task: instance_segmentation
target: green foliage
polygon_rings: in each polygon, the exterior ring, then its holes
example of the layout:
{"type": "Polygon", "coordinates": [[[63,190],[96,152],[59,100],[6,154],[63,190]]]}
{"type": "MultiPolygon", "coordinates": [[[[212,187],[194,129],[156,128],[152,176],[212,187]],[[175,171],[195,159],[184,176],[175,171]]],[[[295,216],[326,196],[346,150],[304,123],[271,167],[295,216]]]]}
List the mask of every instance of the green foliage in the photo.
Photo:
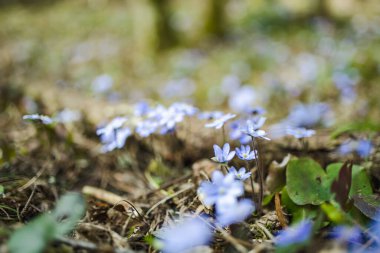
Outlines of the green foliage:
{"type": "Polygon", "coordinates": [[[326,187],[326,182],[327,178],[326,174],[322,168],[318,163],[311,159],[307,158],[301,158],[299,159],[294,159],[289,162],[286,173],[287,190],[290,198],[295,204],[302,205],[310,204],[314,205],[318,205],[330,199],[329,188],[326,187]]]}
{"type": "MultiPolygon", "coordinates": [[[[351,197],[356,194],[371,195],[373,192],[369,177],[368,176],[364,168],[364,167],[358,165],[354,165],[352,169],[352,179],[351,188],[349,193],[349,197],[351,197]]],[[[327,185],[330,186],[334,180],[338,177],[339,172],[342,167],[343,163],[333,163],[335,164],[331,164],[326,168],[327,178],[327,185]]]]}
{"type": "Polygon", "coordinates": [[[282,205],[284,205],[287,210],[287,211],[291,213],[293,217],[292,219],[292,223],[295,224],[307,218],[315,218],[318,210],[317,207],[310,205],[305,205],[303,206],[295,204],[291,199],[288,194],[287,189],[288,188],[284,187],[281,192],[281,201],[282,205]]]}
{"type": "Polygon", "coordinates": [[[14,232],[11,237],[8,244],[9,250],[12,253],[38,253],[43,251],[47,244],[55,238],[65,235],[72,230],[77,222],[82,216],[85,210],[85,204],[83,198],[78,194],[74,193],[70,193],[63,196],[59,201],[54,211],[50,214],[43,214],[33,220],[28,224],[14,232]]]}

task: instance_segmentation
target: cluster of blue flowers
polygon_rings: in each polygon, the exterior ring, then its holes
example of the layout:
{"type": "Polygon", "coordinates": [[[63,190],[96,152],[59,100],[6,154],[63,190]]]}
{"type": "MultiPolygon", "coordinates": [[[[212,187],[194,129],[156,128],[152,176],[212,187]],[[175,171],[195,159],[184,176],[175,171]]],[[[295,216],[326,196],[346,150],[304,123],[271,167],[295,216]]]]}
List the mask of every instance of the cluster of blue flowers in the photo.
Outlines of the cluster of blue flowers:
{"type": "Polygon", "coordinates": [[[371,141],[369,140],[363,139],[359,139],[361,140],[348,140],[339,146],[338,151],[341,155],[347,155],[351,153],[357,153],[361,158],[365,158],[369,156],[372,153],[373,149],[373,145],[371,141]]]}

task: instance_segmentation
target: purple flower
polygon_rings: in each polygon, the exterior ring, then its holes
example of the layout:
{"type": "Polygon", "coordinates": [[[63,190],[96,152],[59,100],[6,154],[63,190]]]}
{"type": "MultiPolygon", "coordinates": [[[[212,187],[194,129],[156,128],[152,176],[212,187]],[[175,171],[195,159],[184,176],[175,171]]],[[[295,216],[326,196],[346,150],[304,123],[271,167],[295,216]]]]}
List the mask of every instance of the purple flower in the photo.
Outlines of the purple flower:
{"type": "Polygon", "coordinates": [[[158,125],[156,122],[152,121],[141,121],[143,122],[139,122],[135,130],[137,134],[141,136],[142,137],[147,137],[154,133],[157,129],[158,125]]]}
{"type": "Polygon", "coordinates": [[[289,246],[293,244],[300,244],[305,242],[310,238],[312,230],[313,224],[311,220],[304,220],[294,226],[290,227],[289,227],[279,232],[277,236],[276,236],[274,240],[275,244],[279,247],[284,247],[289,246]]]}
{"type": "Polygon", "coordinates": [[[358,227],[338,226],[336,227],[334,227],[331,232],[331,236],[335,239],[342,242],[349,243],[360,244],[362,240],[362,235],[361,231],[358,227]]]}
{"type": "Polygon", "coordinates": [[[298,127],[309,128],[319,125],[325,126],[330,124],[332,119],[332,113],[328,104],[322,103],[313,103],[311,104],[299,104],[293,107],[290,113],[287,118],[283,123],[290,126],[294,127],[298,127]]]}
{"type": "Polygon", "coordinates": [[[235,151],[231,151],[230,153],[230,145],[227,143],[225,143],[222,150],[218,145],[214,144],[213,146],[215,155],[216,156],[211,159],[213,160],[220,163],[226,163],[230,161],[235,155],[235,151]]]}
{"type": "Polygon", "coordinates": [[[246,146],[242,145],[240,149],[238,148],[235,149],[236,151],[237,156],[242,160],[247,160],[245,161],[254,160],[256,158],[255,151],[251,151],[251,147],[248,145],[246,146]]]}
{"type": "Polygon", "coordinates": [[[169,109],[171,108],[178,113],[181,113],[187,116],[191,116],[195,115],[198,111],[199,110],[195,107],[191,105],[184,103],[173,103],[169,109]]]}
{"type": "Polygon", "coordinates": [[[150,107],[148,103],[143,101],[141,102],[140,102],[136,104],[135,103],[134,110],[134,115],[136,116],[140,116],[138,117],[144,116],[148,114],[150,110],[150,107]]]}
{"type": "Polygon", "coordinates": [[[244,181],[250,177],[251,176],[251,172],[246,172],[246,168],[243,167],[239,169],[239,171],[236,170],[235,167],[231,167],[230,169],[229,167],[229,173],[234,175],[235,179],[238,180],[244,181]]]}
{"type": "Polygon", "coordinates": [[[182,220],[176,224],[172,227],[168,227],[162,228],[158,235],[159,239],[156,243],[164,253],[171,253],[186,252],[192,248],[199,246],[208,244],[212,238],[212,232],[209,226],[203,221],[199,218],[187,218],[182,220]]]}
{"type": "Polygon", "coordinates": [[[205,127],[208,128],[214,128],[218,129],[222,128],[225,123],[226,122],[231,119],[237,116],[229,113],[224,115],[219,118],[217,118],[214,122],[206,124],[205,127]]]}
{"type": "Polygon", "coordinates": [[[40,122],[41,123],[47,125],[53,124],[55,122],[49,117],[44,115],[36,114],[32,114],[30,115],[25,115],[23,116],[23,120],[27,120],[40,122]]]}
{"type": "Polygon", "coordinates": [[[243,199],[239,201],[235,201],[235,202],[217,209],[217,216],[216,214],[217,219],[217,223],[221,225],[222,226],[226,226],[244,221],[248,216],[250,216],[255,209],[254,205],[252,201],[248,199],[243,199]]]}
{"type": "Polygon", "coordinates": [[[338,152],[342,155],[346,155],[355,152],[362,158],[364,158],[368,157],[371,153],[373,149],[373,147],[372,142],[368,140],[363,139],[361,140],[356,141],[350,140],[348,140],[341,144],[339,148],[338,147],[338,152]]]}
{"type": "Polygon", "coordinates": [[[307,138],[312,136],[316,133],[315,132],[314,130],[310,130],[303,128],[289,128],[285,130],[288,135],[291,135],[298,139],[307,138]]]}
{"type": "Polygon", "coordinates": [[[356,151],[360,157],[364,158],[369,156],[371,153],[373,148],[372,143],[371,141],[367,140],[359,140],[357,144],[356,151]]]}
{"type": "Polygon", "coordinates": [[[235,180],[235,176],[232,174],[227,174],[225,177],[220,170],[215,170],[212,175],[212,182],[205,182],[207,181],[202,182],[198,190],[198,193],[206,205],[210,206],[215,204],[217,209],[222,209],[225,205],[230,205],[236,202],[237,198],[244,193],[244,187],[242,181],[235,180]]]}
{"type": "Polygon", "coordinates": [[[230,125],[230,131],[229,133],[230,139],[235,140],[239,140],[241,144],[246,144],[250,142],[251,141],[251,137],[245,134],[241,131],[242,126],[241,125],[242,122],[239,120],[235,121],[233,121],[230,125]]]}
{"type": "Polygon", "coordinates": [[[109,124],[102,128],[99,128],[96,132],[99,137],[100,135],[100,139],[103,144],[102,151],[103,152],[108,152],[113,150],[117,148],[122,148],[124,145],[126,140],[132,133],[132,132],[129,128],[125,127],[123,127],[124,123],[128,120],[124,117],[116,117],[116,118],[112,120],[109,124]]]}
{"type": "Polygon", "coordinates": [[[246,125],[241,129],[242,132],[254,138],[262,138],[267,140],[271,140],[267,137],[266,136],[266,132],[263,130],[258,129],[263,125],[266,119],[264,117],[260,117],[260,118],[254,120],[252,119],[246,121],[246,125]]]}
{"type": "Polygon", "coordinates": [[[92,83],[92,89],[94,93],[104,93],[111,89],[113,85],[113,81],[112,77],[106,74],[104,74],[95,78],[92,83]]]}
{"type": "Polygon", "coordinates": [[[210,112],[206,111],[208,112],[203,112],[198,115],[198,118],[201,119],[205,119],[210,120],[219,118],[223,116],[223,112],[219,111],[212,111],[210,112]]]}

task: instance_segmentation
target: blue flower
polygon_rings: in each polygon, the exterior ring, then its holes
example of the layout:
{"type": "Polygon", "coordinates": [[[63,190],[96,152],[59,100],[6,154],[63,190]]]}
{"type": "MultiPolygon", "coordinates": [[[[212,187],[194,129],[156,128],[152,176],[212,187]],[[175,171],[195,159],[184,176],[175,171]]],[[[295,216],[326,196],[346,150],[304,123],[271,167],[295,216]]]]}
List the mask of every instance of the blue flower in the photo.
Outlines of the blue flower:
{"type": "Polygon", "coordinates": [[[275,244],[279,247],[284,247],[289,246],[295,244],[300,244],[306,242],[310,238],[312,230],[313,224],[311,220],[304,220],[294,226],[290,227],[289,227],[279,232],[277,236],[276,236],[274,240],[275,244]]]}
{"type": "Polygon", "coordinates": [[[113,85],[113,81],[112,77],[106,74],[104,74],[95,78],[92,83],[92,89],[94,93],[104,93],[111,89],[113,85]]]}
{"type": "Polygon", "coordinates": [[[291,135],[298,139],[307,138],[312,136],[316,133],[314,132],[316,131],[303,128],[289,128],[285,130],[288,135],[291,135]]]}
{"type": "Polygon", "coordinates": [[[246,168],[243,167],[239,169],[239,171],[236,170],[235,167],[231,167],[230,169],[229,167],[229,173],[234,175],[235,179],[239,180],[244,181],[250,177],[251,176],[251,172],[246,172],[246,168]]]}
{"type": "Polygon", "coordinates": [[[357,152],[359,156],[363,158],[368,157],[371,153],[373,148],[372,143],[371,141],[367,140],[359,140],[357,144],[356,152],[357,152]]]}
{"type": "Polygon", "coordinates": [[[227,143],[225,143],[223,147],[223,151],[218,145],[214,144],[213,146],[215,155],[216,156],[211,159],[213,160],[220,163],[226,163],[233,159],[233,158],[235,155],[235,151],[231,151],[230,153],[230,145],[227,143]]]}
{"type": "Polygon", "coordinates": [[[181,113],[187,116],[191,116],[195,115],[198,111],[199,110],[195,107],[191,105],[184,103],[173,103],[170,108],[174,109],[175,112],[181,113]]]}
{"type": "Polygon", "coordinates": [[[186,252],[192,248],[199,246],[206,245],[211,241],[213,234],[209,226],[203,221],[199,218],[187,218],[182,220],[176,224],[172,227],[166,227],[161,229],[158,234],[159,239],[156,243],[164,253],[175,253],[186,252]]]}
{"type": "Polygon", "coordinates": [[[206,124],[205,127],[210,128],[214,128],[218,129],[222,128],[225,123],[226,122],[231,119],[235,117],[237,115],[228,113],[224,115],[219,118],[217,118],[214,122],[206,124]]]}
{"type": "Polygon", "coordinates": [[[219,111],[209,111],[211,112],[206,111],[208,112],[203,112],[198,115],[198,118],[201,119],[211,120],[219,118],[223,116],[223,112],[219,111]]]}
{"type": "Polygon", "coordinates": [[[331,124],[332,118],[332,113],[329,105],[325,103],[314,103],[310,104],[299,104],[293,107],[290,113],[283,123],[284,124],[289,126],[296,127],[311,128],[320,125],[325,126],[331,124]]]}
{"type": "Polygon", "coordinates": [[[266,138],[266,133],[264,130],[260,130],[260,128],[264,123],[266,119],[263,117],[261,117],[257,119],[250,119],[246,121],[246,125],[241,129],[242,132],[254,138],[262,138],[267,140],[271,140],[267,137],[266,138]]]}
{"type": "Polygon", "coordinates": [[[100,135],[100,139],[103,144],[102,151],[103,152],[108,152],[113,150],[117,148],[122,148],[125,144],[126,140],[132,133],[132,131],[127,127],[123,127],[124,123],[128,120],[124,117],[116,117],[116,118],[112,120],[109,124],[102,128],[99,128],[96,132],[99,137],[100,135]]]}
{"type": "Polygon", "coordinates": [[[256,159],[255,150],[251,151],[251,147],[248,145],[246,146],[242,145],[240,149],[238,148],[235,149],[236,151],[237,156],[242,160],[246,160],[247,161],[256,159]]]}
{"type": "Polygon", "coordinates": [[[184,114],[181,112],[176,111],[175,108],[169,108],[163,115],[162,113],[161,119],[159,122],[159,124],[161,127],[160,133],[162,134],[166,134],[171,132],[174,131],[175,128],[177,123],[181,122],[184,118],[184,114]]]}
{"type": "Polygon", "coordinates": [[[23,120],[25,120],[36,121],[46,125],[49,125],[54,123],[53,119],[45,115],[36,114],[33,114],[29,115],[25,115],[23,116],[23,120]]]}
{"type": "Polygon", "coordinates": [[[224,176],[220,170],[215,170],[212,175],[212,182],[202,182],[198,190],[198,193],[205,204],[209,206],[216,204],[216,210],[221,209],[225,206],[230,205],[236,202],[237,198],[244,193],[244,187],[242,182],[235,179],[235,176],[232,174],[228,174],[224,176]]]}
{"type": "Polygon", "coordinates": [[[246,218],[250,216],[255,209],[255,207],[252,201],[248,199],[243,199],[239,201],[235,201],[235,202],[217,209],[216,211],[217,223],[221,225],[222,226],[226,226],[244,221],[246,218]]]}
{"type": "Polygon", "coordinates": [[[139,122],[135,130],[137,134],[141,136],[142,137],[147,137],[154,133],[157,129],[158,128],[158,124],[157,123],[153,121],[147,121],[149,120],[145,121],[139,122]]]}
{"type": "Polygon", "coordinates": [[[229,135],[231,140],[239,140],[241,144],[247,144],[251,141],[251,137],[245,134],[241,131],[242,126],[242,122],[240,120],[236,120],[236,121],[231,122],[230,126],[230,130],[229,135]]]}
{"type": "Polygon", "coordinates": [[[150,110],[150,107],[148,103],[143,101],[140,102],[136,104],[135,103],[134,110],[134,115],[136,116],[140,116],[138,117],[144,116],[148,114],[150,110]]]}
{"type": "Polygon", "coordinates": [[[368,157],[371,153],[373,149],[373,147],[372,142],[368,140],[363,139],[361,140],[356,141],[350,140],[348,140],[341,144],[339,148],[338,147],[338,152],[342,155],[346,155],[355,152],[362,158],[364,158],[368,157]]]}
{"type": "Polygon", "coordinates": [[[82,116],[80,112],[75,110],[65,109],[61,111],[54,117],[54,119],[55,121],[63,123],[68,123],[80,120],[82,116]]]}
{"type": "Polygon", "coordinates": [[[339,226],[335,227],[334,227],[331,232],[331,237],[335,239],[336,240],[346,243],[355,244],[360,244],[362,241],[362,234],[361,230],[357,227],[339,226]]]}

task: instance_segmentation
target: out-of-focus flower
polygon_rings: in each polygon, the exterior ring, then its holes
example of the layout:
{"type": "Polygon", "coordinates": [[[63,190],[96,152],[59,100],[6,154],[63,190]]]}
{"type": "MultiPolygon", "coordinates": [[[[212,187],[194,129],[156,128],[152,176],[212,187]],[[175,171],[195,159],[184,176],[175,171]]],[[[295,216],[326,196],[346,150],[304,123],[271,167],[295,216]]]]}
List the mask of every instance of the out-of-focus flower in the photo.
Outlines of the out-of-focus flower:
{"type": "Polygon", "coordinates": [[[175,128],[177,123],[182,122],[184,118],[184,113],[176,111],[175,108],[169,108],[166,112],[161,115],[161,119],[159,122],[159,124],[161,128],[160,133],[162,134],[166,134],[171,132],[174,131],[175,128]]]}
{"type": "Polygon", "coordinates": [[[94,93],[104,93],[111,89],[113,85],[113,81],[112,77],[106,74],[104,74],[95,78],[92,83],[92,89],[94,93]]]}
{"type": "Polygon", "coordinates": [[[150,110],[150,107],[148,103],[143,101],[141,102],[140,102],[136,104],[135,103],[134,110],[134,115],[137,116],[144,116],[148,114],[150,110]]]}
{"type": "Polygon", "coordinates": [[[100,135],[100,139],[103,144],[102,151],[103,152],[109,152],[117,148],[122,148],[125,144],[126,139],[132,134],[132,131],[127,127],[123,127],[124,123],[128,120],[124,117],[116,117],[108,124],[104,127],[103,128],[99,128],[96,132],[99,137],[100,135]]]}
{"type": "Polygon", "coordinates": [[[158,124],[156,122],[150,121],[146,120],[148,121],[145,121],[139,122],[135,130],[135,131],[139,136],[144,137],[144,138],[149,136],[154,133],[157,129],[158,128],[158,124]]]}
{"type": "Polygon", "coordinates": [[[244,193],[244,189],[242,181],[235,180],[235,176],[232,174],[228,174],[224,176],[222,172],[217,170],[212,173],[212,182],[202,182],[198,189],[198,193],[200,197],[206,205],[210,206],[215,204],[217,209],[222,209],[224,206],[234,204],[239,196],[240,196],[244,193]]]}
{"type": "Polygon", "coordinates": [[[291,135],[298,139],[307,138],[308,138],[314,135],[315,133],[315,131],[313,130],[302,128],[289,128],[285,130],[288,135],[291,135]]]}
{"type": "Polygon", "coordinates": [[[226,163],[230,161],[235,155],[235,151],[231,151],[230,153],[230,147],[229,143],[225,143],[223,146],[223,149],[221,149],[218,145],[214,144],[213,146],[215,155],[216,156],[211,159],[213,160],[220,163],[226,163]]]}
{"type": "Polygon", "coordinates": [[[288,126],[302,128],[311,128],[319,125],[326,126],[331,124],[332,120],[332,113],[328,104],[324,103],[314,103],[310,104],[300,104],[293,106],[290,113],[286,119],[282,123],[288,126]]]}
{"type": "Polygon", "coordinates": [[[229,120],[235,117],[237,115],[228,113],[215,120],[214,121],[214,122],[206,124],[205,127],[210,128],[214,128],[218,129],[222,128],[225,123],[229,120]]]}
{"type": "Polygon", "coordinates": [[[356,150],[359,156],[363,158],[368,157],[371,153],[373,149],[373,146],[371,141],[367,140],[359,140],[357,146],[356,150]]]}
{"type": "Polygon", "coordinates": [[[186,103],[173,103],[170,108],[171,108],[175,111],[179,113],[182,113],[187,116],[191,116],[195,115],[198,111],[199,110],[195,107],[186,103]]]}
{"type": "Polygon", "coordinates": [[[182,98],[187,97],[192,95],[196,89],[196,85],[195,85],[194,81],[188,78],[181,78],[183,79],[173,80],[169,81],[163,88],[161,87],[159,91],[158,91],[161,97],[166,99],[169,98],[182,98]]]}
{"type": "Polygon", "coordinates": [[[246,170],[247,169],[243,167],[238,170],[240,171],[237,171],[235,167],[231,167],[230,169],[229,167],[229,173],[234,175],[235,177],[235,179],[239,180],[244,181],[250,177],[251,176],[251,172],[247,172],[246,170]]]}
{"type": "Polygon", "coordinates": [[[362,234],[361,230],[357,227],[341,226],[337,226],[333,228],[331,232],[331,237],[341,242],[348,243],[358,244],[362,242],[362,234]]]}
{"type": "Polygon", "coordinates": [[[278,233],[274,240],[275,244],[279,247],[286,247],[295,244],[300,244],[306,242],[310,238],[312,230],[313,224],[311,220],[304,220],[294,226],[286,228],[278,233]]]}
{"type": "Polygon", "coordinates": [[[233,93],[238,89],[241,84],[240,78],[235,75],[229,75],[224,77],[221,83],[221,92],[225,95],[229,95],[233,93]]]}
{"type": "Polygon", "coordinates": [[[176,224],[172,227],[168,227],[162,228],[158,235],[159,239],[156,241],[163,253],[175,253],[186,252],[191,249],[198,246],[207,245],[212,238],[212,232],[209,226],[203,221],[199,218],[187,218],[182,220],[176,224]]]}
{"type": "Polygon", "coordinates": [[[235,148],[237,156],[242,160],[247,160],[245,161],[254,160],[256,157],[255,152],[253,149],[251,152],[251,148],[248,144],[247,146],[242,145],[239,150],[239,148],[235,148]]]}
{"type": "Polygon", "coordinates": [[[226,226],[244,221],[255,209],[255,207],[252,201],[248,199],[243,199],[239,201],[235,201],[235,202],[217,209],[217,223],[221,225],[222,226],[226,226]]]}
{"type": "Polygon", "coordinates": [[[248,108],[252,108],[256,99],[256,93],[252,86],[243,86],[236,90],[234,91],[236,92],[231,93],[229,100],[229,105],[232,110],[236,112],[243,112],[248,108]]]}
{"type": "Polygon", "coordinates": [[[80,120],[82,115],[81,114],[79,111],[67,109],[63,109],[65,110],[60,111],[54,118],[57,122],[68,123],[80,120]]]}
{"type": "Polygon", "coordinates": [[[371,141],[363,139],[355,141],[356,140],[348,140],[341,144],[339,148],[338,147],[338,152],[342,155],[346,155],[355,152],[362,158],[365,158],[369,156],[373,150],[373,146],[371,141]]]}
{"type": "Polygon", "coordinates": [[[53,124],[55,121],[48,116],[44,115],[36,114],[32,114],[30,115],[25,115],[23,116],[23,120],[26,120],[39,122],[43,124],[48,125],[53,124]]]}
{"type": "Polygon", "coordinates": [[[229,136],[231,140],[239,140],[241,144],[246,144],[250,142],[251,141],[251,137],[245,134],[241,131],[243,123],[241,120],[237,120],[232,122],[231,121],[230,127],[229,136]]]}
{"type": "Polygon", "coordinates": [[[251,119],[246,121],[246,125],[241,129],[242,132],[254,138],[262,138],[267,140],[271,140],[267,137],[266,136],[266,132],[263,130],[258,129],[264,124],[265,120],[265,118],[261,117],[257,120],[253,120],[251,119]]]}
{"type": "Polygon", "coordinates": [[[198,116],[199,119],[203,119],[210,120],[216,119],[222,117],[224,115],[223,112],[219,111],[207,111],[205,112],[201,112],[198,116]]]}

